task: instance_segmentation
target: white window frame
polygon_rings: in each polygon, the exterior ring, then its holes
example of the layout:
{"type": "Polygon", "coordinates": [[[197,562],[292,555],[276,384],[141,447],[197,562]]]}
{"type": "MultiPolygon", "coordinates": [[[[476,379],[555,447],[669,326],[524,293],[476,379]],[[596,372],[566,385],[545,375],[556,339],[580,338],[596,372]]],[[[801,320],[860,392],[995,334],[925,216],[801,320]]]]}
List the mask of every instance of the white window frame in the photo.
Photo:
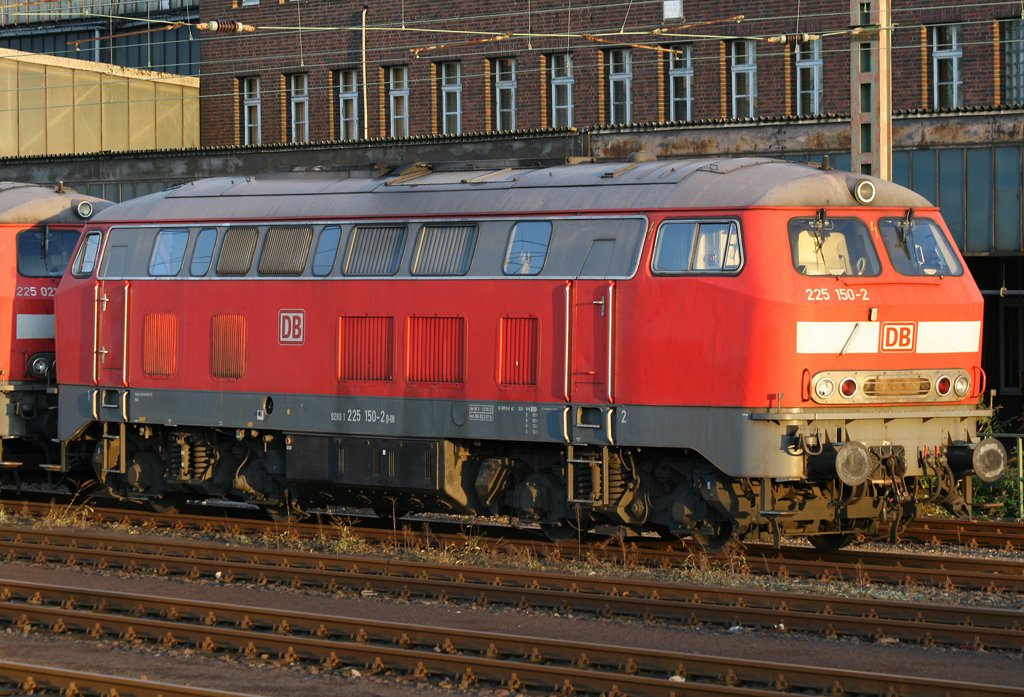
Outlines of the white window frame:
{"type": "Polygon", "coordinates": [[[389,111],[389,120],[390,136],[394,138],[409,138],[410,127],[408,66],[394,66],[387,69],[388,79],[389,111]]]}
{"type": "Polygon", "coordinates": [[[805,42],[796,42],[795,47],[796,93],[797,116],[809,116],[822,114],[823,86],[822,40],[818,38],[805,42]],[[808,109],[804,108],[805,97],[809,105],[808,109]]]}
{"type": "Polygon", "coordinates": [[[438,64],[438,77],[440,89],[441,132],[445,134],[456,134],[462,131],[462,103],[461,62],[455,61],[451,61],[438,64]]]}
{"type": "Polygon", "coordinates": [[[495,127],[497,131],[512,131],[516,129],[516,107],[517,99],[516,58],[502,57],[494,59],[495,127]]]}
{"type": "Polygon", "coordinates": [[[1024,20],[1016,19],[1003,22],[1002,42],[1003,62],[1002,76],[1003,82],[1003,99],[1006,104],[1019,104],[1024,103],[1024,20]]]}
{"type": "Polygon", "coordinates": [[[608,110],[609,124],[627,124],[632,122],[632,52],[625,48],[618,48],[607,51],[608,94],[608,110]]]}
{"type": "Polygon", "coordinates": [[[309,99],[308,76],[307,72],[287,75],[288,87],[291,142],[306,142],[310,141],[309,126],[309,99]]]}
{"type": "Polygon", "coordinates": [[[358,73],[356,69],[340,69],[336,73],[338,104],[338,137],[342,140],[358,140],[360,136],[359,99],[358,73]]]}
{"type": "Polygon", "coordinates": [[[752,40],[733,40],[730,45],[731,100],[732,106],[732,119],[756,118],[757,82],[756,42],[752,40]],[[741,111],[744,101],[747,102],[746,109],[741,111]]]}
{"type": "Polygon", "coordinates": [[[961,24],[943,24],[931,26],[932,52],[932,66],[933,108],[958,108],[963,105],[962,76],[962,47],[960,41],[961,24]],[[949,40],[940,49],[940,33],[949,30],[949,40]],[[941,74],[943,69],[948,66],[951,72],[951,79],[942,79],[941,74]],[[950,103],[944,103],[942,96],[945,89],[949,89],[950,103]]]}
{"type": "Polygon", "coordinates": [[[261,116],[260,77],[240,77],[242,85],[242,145],[256,145],[261,144],[261,116]]]}
{"type": "Polygon", "coordinates": [[[693,86],[692,46],[688,44],[669,46],[668,63],[668,101],[669,111],[668,116],[670,121],[692,121],[693,86]]]}
{"type": "Polygon", "coordinates": [[[551,112],[551,128],[569,128],[573,126],[574,120],[574,105],[573,101],[574,82],[572,53],[559,53],[549,55],[549,77],[551,112]]]}

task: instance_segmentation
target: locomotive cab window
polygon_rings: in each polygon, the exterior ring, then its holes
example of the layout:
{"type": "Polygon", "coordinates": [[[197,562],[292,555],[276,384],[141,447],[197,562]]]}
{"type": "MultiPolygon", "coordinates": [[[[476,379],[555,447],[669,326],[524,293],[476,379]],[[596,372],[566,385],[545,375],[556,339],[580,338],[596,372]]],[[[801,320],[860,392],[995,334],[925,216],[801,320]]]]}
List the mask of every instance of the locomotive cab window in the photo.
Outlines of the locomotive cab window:
{"type": "Polygon", "coordinates": [[[149,272],[150,276],[166,277],[177,276],[182,266],[189,238],[189,230],[181,229],[160,230],[157,236],[149,266],[149,272]]]}
{"type": "Polygon", "coordinates": [[[877,276],[880,272],[880,264],[868,230],[863,221],[853,218],[831,218],[825,215],[812,218],[796,218],[789,221],[789,234],[792,262],[799,273],[808,276],[877,276]]]}
{"type": "Polygon", "coordinates": [[[472,260],[476,238],[477,225],[424,225],[420,230],[413,259],[412,270],[413,275],[428,275],[449,276],[466,274],[472,260]]]}
{"type": "Polygon", "coordinates": [[[89,277],[94,271],[100,247],[101,239],[101,232],[93,230],[89,232],[80,248],[72,270],[74,277],[89,277]]]}
{"type": "Polygon", "coordinates": [[[884,218],[879,221],[879,227],[891,263],[898,273],[908,276],[959,276],[963,274],[963,268],[942,230],[934,221],[926,219],[915,220],[911,214],[901,218],[884,218]]]}
{"type": "Polygon", "coordinates": [[[70,260],[79,236],[78,232],[71,230],[51,230],[47,228],[34,228],[20,232],[17,237],[17,265],[19,275],[27,277],[53,278],[62,276],[70,260]]]}
{"type": "Polygon", "coordinates": [[[551,234],[552,226],[550,222],[544,221],[525,221],[516,223],[511,232],[504,260],[503,271],[505,275],[536,275],[540,273],[546,260],[551,234]]]}
{"type": "Polygon", "coordinates": [[[742,264],[742,248],[737,221],[694,220],[690,221],[666,221],[659,228],[652,267],[653,273],[669,275],[690,274],[731,274],[737,272],[742,264]]]}
{"type": "Polygon", "coordinates": [[[204,228],[199,233],[194,247],[190,270],[191,276],[205,276],[209,269],[212,261],[217,238],[217,230],[214,228],[204,228]]]}

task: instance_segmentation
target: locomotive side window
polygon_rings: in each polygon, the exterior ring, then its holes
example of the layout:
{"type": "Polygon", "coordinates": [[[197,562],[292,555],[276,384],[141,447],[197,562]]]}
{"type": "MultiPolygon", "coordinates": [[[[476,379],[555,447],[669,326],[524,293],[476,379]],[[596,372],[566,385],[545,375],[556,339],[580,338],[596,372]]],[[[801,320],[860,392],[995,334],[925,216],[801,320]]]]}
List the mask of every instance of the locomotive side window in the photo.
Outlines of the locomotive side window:
{"type": "Polygon", "coordinates": [[[253,226],[238,226],[228,228],[220,253],[217,265],[217,275],[234,276],[246,275],[250,270],[258,238],[258,229],[253,226]]]}
{"type": "Polygon", "coordinates": [[[550,241],[552,226],[550,222],[544,221],[525,221],[516,223],[511,232],[504,260],[503,271],[506,275],[536,275],[540,273],[545,262],[550,241]]]}
{"type": "Polygon", "coordinates": [[[328,276],[333,268],[339,246],[341,234],[341,226],[331,225],[322,229],[314,254],[312,266],[312,272],[314,276],[328,276]]]}
{"type": "Polygon", "coordinates": [[[177,276],[182,266],[189,237],[189,232],[185,229],[166,229],[158,233],[149,265],[149,272],[151,276],[166,277],[177,276]]]}
{"type": "Polygon", "coordinates": [[[74,277],[87,277],[91,275],[95,268],[101,241],[101,233],[98,231],[90,231],[80,249],[72,270],[74,277]]]}
{"type": "Polygon", "coordinates": [[[33,228],[20,232],[17,237],[17,265],[19,274],[28,277],[61,277],[70,260],[79,236],[78,232],[70,230],[54,230],[33,228]]]}
{"type": "Polygon", "coordinates": [[[879,221],[879,227],[890,261],[898,273],[908,276],[959,276],[963,274],[963,268],[942,231],[933,221],[927,219],[915,220],[912,215],[902,218],[884,218],[879,221]]]}
{"type": "Polygon", "coordinates": [[[815,218],[796,218],[789,221],[789,234],[793,266],[802,274],[809,276],[877,276],[880,272],[880,264],[866,225],[861,220],[853,218],[831,218],[821,215],[815,218]]]}
{"type": "Polygon", "coordinates": [[[424,225],[420,230],[412,265],[412,274],[417,275],[437,275],[441,276],[464,275],[468,270],[473,256],[477,229],[477,225],[424,225]]]}
{"type": "Polygon", "coordinates": [[[199,232],[193,253],[190,269],[191,276],[206,276],[212,262],[217,236],[217,230],[213,228],[204,228],[199,232]]]}
{"type": "Polygon", "coordinates": [[[268,228],[258,268],[260,275],[279,276],[293,276],[302,274],[305,269],[312,240],[313,230],[312,226],[276,226],[268,228]]]}
{"type": "Polygon", "coordinates": [[[348,246],[344,269],[345,275],[360,276],[390,276],[397,272],[401,261],[406,231],[405,226],[374,226],[364,227],[360,226],[353,229],[348,246]]]}
{"type": "Polygon", "coordinates": [[[652,268],[655,274],[692,274],[736,273],[742,265],[742,253],[738,223],[734,221],[701,220],[697,221],[667,221],[659,228],[652,268]]]}

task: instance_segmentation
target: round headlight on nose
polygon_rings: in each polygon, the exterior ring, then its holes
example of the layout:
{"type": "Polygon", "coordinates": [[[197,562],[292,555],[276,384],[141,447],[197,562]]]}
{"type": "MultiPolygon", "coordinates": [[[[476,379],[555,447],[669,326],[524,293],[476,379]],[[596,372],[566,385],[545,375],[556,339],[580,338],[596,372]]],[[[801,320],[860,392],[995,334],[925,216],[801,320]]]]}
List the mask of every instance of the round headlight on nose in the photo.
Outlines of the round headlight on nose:
{"type": "Polygon", "coordinates": [[[43,380],[50,376],[54,369],[54,365],[55,359],[53,354],[43,353],[37,353],[30,357],[27,368],[29,375],[33,378],[39,380],[43,380]]]}
{"type": "Polygon", "coordinates": [[[825,400],[829,398],[834,394],[835,388],[835,383],[830,377],[823,377],[816,382],[814,388],[816,396],[820,399],[825,400]]]}
{"type": "Polygon", "coordinates": [[[971,384],[970,378],[966,375],[960,375],[955,379],[953,386],[953,390],[957,396],[964,397],[968,394],[971,384]]]}

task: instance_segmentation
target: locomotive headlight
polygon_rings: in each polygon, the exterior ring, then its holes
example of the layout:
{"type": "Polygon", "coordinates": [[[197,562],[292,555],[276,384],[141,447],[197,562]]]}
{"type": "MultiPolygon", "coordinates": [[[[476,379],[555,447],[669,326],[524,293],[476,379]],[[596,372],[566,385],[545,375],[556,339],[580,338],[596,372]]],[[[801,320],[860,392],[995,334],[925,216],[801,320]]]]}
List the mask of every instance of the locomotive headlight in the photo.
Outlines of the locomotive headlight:
{"type": "Polygon", "coordinates": [[[819,399],[824,400],[828,399],[834,394],[835,388],[835,383],[830,377],[823,377],[816,382],[814,388],[815,394],[819,399]]]}
{"type": "Polygon", "coordinates": [[[73,202],[75,213],[84,220],[91,218],[95,211],[93,204],[90,201],[84,200],[73,202]]]}
{"type": "Polygon", "coordinates": [[[54,366],[54,354],[38,353],[31,356],[28,362],[27,369],[30,376],[35,379],[40,380],[44,380],[52,373],[54,366]]]}
{"type": "Polygon", "coordinates": [[[948,395],[952,387],[952,381],[948,376],[942,375],[936,380],[935,387],[936,390],[939,395],[944,397],[948,395]]]}
{"type": "Polygon", "coordinates": [[[853,397],[857,394],[858,388],[857,381],[851,377],[847,377],[840,382],[839,389],[841,395],[845,398],[849,399],[853,397]]]}
{"type": "Polygon", "coordinates": [[[966,375],[960,375],[955,379],[953,386],[953,390],[958,397],[963,397],[967,395],[971,386],[970,378],[966,375]]]}

